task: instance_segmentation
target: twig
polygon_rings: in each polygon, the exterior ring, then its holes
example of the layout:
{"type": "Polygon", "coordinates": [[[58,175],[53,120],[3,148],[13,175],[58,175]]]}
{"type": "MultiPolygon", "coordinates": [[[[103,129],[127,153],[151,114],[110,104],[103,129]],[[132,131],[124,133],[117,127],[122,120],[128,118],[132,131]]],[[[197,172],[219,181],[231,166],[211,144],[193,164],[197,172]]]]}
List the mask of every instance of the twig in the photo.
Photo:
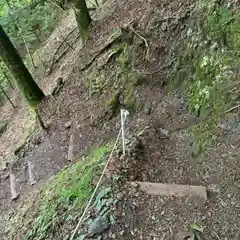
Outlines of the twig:
{"type": "Polygon", "coordinates": [[[39,52],[37,51],[39,50],[35,51],[36,54],[41,62],[45,72],[46,68],[45,64],[40,56],[39,52]]]}
{"type": "Polygon", "coordinates": [[[162,71],[163,70],[170,67],[172,65],[173,61],[171,61],[167,63],[163,66],[158,69],[151,72],[140,71],[136,70],[139,74],[150,75],[155,75],[162,71]]]}
{"type": "Polygon", "coordinates": [[[100,88],[99,91],[101,91],[109,82],[115,74],[115,72],[113,72],[110,76],[100,88]]]}
{"type": "Polygon", "coordinates": [[[118,36],[112,40],[106,45],[101,49],[100,49],[98,53],[96,53],[88,63],[79,70],[80,71],[84,71],[91,66],[94,61],[107,49],[109,49],[115,41],[119,39],[122,36],[120,35],[118,36]]]}
{"type": "MultiPolygon", "coordinates": [[[[60,36],[62,39],[63,41],[64,39],[63,35],[60,29],[59,27],[58,29],[58,33],[59,31],[60,36]]],[[[73,48],[66,39],[66,43],[72,50],[73,48]]],[[[61,25],[60,24],[60,26],[61,26],[61,25]]]]}
{"type": "Polygon", "coordinates": [[[49,2],[56,6],[60,11],[65,12],[67,11],[62,8],[55,2],[51,0],[49,0],[49,2]]]}
{"type": "Polygon", "coordinates": [[[224,114],[226,114],[240,107],[240,104],[237,105],[225,111],[224,114]]]}
{"type": "Polygon", "coordinates": [[[99,180],[92,194],[90,199],[89,199],[88,203],[85,208],[83,214],[82,212],[81,218],[80,218],[78,223],[73,233],[70,238],[70,240],[73,240],[83,220],[86,213],[89,208],[94,197],[100,185],[106,170],[112,158],[113,153],[116,147],[120,137],[121,133],[121,129],[120,129],[117,137],[111,152],[103,170],[99,180]]]}
{"type": "Polygon", "coordinates": [[[129,27],[132,32],[134,33],[144,41],[146,49],[147,49],[146,56],[147,60],[149,57],[149,45],[146,39],[147,38],[145,38],[142,36],[131,27],[129,27]]]}
{"type": "Polygon", "coordinates": [[[213,234],[214,232],[214,234],[217,238],[218,240],[222,240],[221,239],[218,235],[214,230],[207,226],[205,226],[204,225],[203,230],[206,228],[208,228],[213,234]]]}
{"type": "Polygon", "coordinates": [[[210,230],[211,231],[212,231],[217,238],[219,240],[221,240],[217,233],[213,230],[209,228],[210,230]]]}
{"type": "MultiPolygon", "coordinates": [[[[59,46],[53,55],[52,60],[51,66],[49,71],[47,75],[48,77],[52,72],[55,61],[55,58],[59,50],[64,43],[67,39],[74,31],[78,29],[78,27],[77,27],[75,28],[68,33],[68,34],[63,40],[60,44],[59,46]]],[[[62,57],[62,54],[61,55],[62,57]]]]}

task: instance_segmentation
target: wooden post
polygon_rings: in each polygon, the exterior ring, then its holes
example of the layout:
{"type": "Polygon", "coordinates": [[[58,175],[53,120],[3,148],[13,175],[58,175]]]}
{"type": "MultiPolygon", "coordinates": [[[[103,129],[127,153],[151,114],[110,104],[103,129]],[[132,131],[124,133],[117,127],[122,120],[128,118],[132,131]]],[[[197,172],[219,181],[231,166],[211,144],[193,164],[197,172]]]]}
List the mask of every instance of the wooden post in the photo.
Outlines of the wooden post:
{"type": "Polygon", "coordinates": [[[27,162],[28,166],[28,171],[29,179],[29,183],[32,185],[36,184],[36,180],[35,182],[34,177],[32,170],[33,172],[33,167],[31,162],[29,161],[27,162]]]}
{"type": "Polygon", "coordinates": [[[19,195],[16,190],[16,179],[13,173],[10,172],[10,183],[11,197],[12,200],[16,200],[19,196],[19,195]]]}
{"type": "Polygon", "coordinates": [[[73,146],[74,142],[74,137],[72,133],[70,136],[69,142],[68,155],[68,161],[73,161],[74,157],[73,154],[73,150],[74,144],[73,146]]]}

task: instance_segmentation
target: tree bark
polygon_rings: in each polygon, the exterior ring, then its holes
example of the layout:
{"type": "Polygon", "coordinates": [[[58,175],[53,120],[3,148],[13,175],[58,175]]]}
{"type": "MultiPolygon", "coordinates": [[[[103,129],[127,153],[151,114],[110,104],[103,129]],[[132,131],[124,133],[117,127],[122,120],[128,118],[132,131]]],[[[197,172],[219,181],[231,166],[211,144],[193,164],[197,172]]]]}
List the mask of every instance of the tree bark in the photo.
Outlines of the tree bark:
{"type": "Polygon", "coordinates": [[[10,103],[13,107],[13,108],[17,108],[16,107],[8,95],[5,91],[1,84],[0,83],[0,88],[5,97],[7,98],[10,103]]]}
{"type": "Polygon", "coordinates": [[[88,26],[89,26],[91,22],[91,18],[87,7],[86,2],[85,0],[75,0],[74,3],[75,9],[74,7],[76,19],[81,36],[83,39],[84,40],[86,39],[88,31],[88,26]]]}
{"type": "Polygon", "coordinates": [[[33,79],[31,75],[26,67],[22,61],[20,56],[19,54],[12,43],[3,29],[1,25],[0,26],[0,56],[2,60],[8,68],[9,70],[13,76],[20,91],[22,95],[30,106],[35,107],[38,102],[44,97],[44,94],[33,79]]]}

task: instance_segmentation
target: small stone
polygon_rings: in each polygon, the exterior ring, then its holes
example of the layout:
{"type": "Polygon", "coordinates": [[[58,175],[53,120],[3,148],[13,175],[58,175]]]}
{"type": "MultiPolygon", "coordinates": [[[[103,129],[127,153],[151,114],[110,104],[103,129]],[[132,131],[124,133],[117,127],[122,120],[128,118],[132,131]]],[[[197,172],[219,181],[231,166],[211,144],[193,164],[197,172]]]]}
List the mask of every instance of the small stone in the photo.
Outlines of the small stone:
{"type": "Polygon", "coordinates": [[[137,207],[139,205],[135,202],[132,202],[133,206],[137,207]]]}
{"type": "Polygon", "coordinates": [[[210,184],[208,187],[208,191],[215,193],[220,194],[220,190],[218,185],[216,184],[210,184]]]}
{"type": "Polygon", "coordinates": [[[164,209],[161,213],[161,215],[162,217],[165,213],[164,209]]]}
{"type": "Polygon", "coordinates": [[[165,22],[163,22],[161,26],[161,30],[164,31],[168,30],[167,29],[167,23],[165,22]]]}
{"type": "Polygon", "coordinates": [[[125,232],[124,231],[123,229],[120,233],[121,236],[123,236],[125,232]]]}
{"type": "Polygon", "coordinates": [[[53,121],[53,119],[48,119],[46,122],[46,127],[50,127],[48,126],[52,125],[53,121]]]}
{"type": "Polygon", "coordinates": [[[100,234],[104,232],[105,230],[109,229],[110,225],[109,220],[107,215],[103,215],[105,216],[100,216],[94,219],[90,224],[88,229],[88,233],[92,236],[96,234],[100,234]]]}
{"type": "Polygon", "coordinates": [[[156,130],[158,134],[161,139],[166,139],[170,138],[169,133],[169,131],[167,129],[159,128],[156,130]]]}
{"type": "Polygon", "coordinates": [[[138,184],[135,182],[131,182],[131,187],[135,187],[134,188],[138,187],[138,184]]]}
{"type": "Polygon", "coordinates": [[[114,233],[112,233],[110,237],[110,239],[116,239],[116,234],[114,233]]]}
{"type": "Polygon", "coordinates": [[[133,230],[130,230],[131,235],[134,236],[135,236],[135,234],[133,230]]]}
{"type": "Polygon", "coordinates": [[[121,193],[118,193],[116,197],[117,197],[117,199],[121,200],[123,197],[123,193],[119,192],[121,193]]]}
{"type": "Polygon", "coordinates": [[[66,129],[71,127],[72,123],[71,121],[67,121],[64,126],[65,126],[66,129]]]}
{"type": "Polygon", "coordinates": [[[227,194],[227,197],[230,198],[232,197],[232,194],[228,193],[230,194],[227,194]]]}
{"type": "Polygon", "coordinates": [[[155,216],[151,216],[151,219],[155,221],[156,220],[155,216]]]}

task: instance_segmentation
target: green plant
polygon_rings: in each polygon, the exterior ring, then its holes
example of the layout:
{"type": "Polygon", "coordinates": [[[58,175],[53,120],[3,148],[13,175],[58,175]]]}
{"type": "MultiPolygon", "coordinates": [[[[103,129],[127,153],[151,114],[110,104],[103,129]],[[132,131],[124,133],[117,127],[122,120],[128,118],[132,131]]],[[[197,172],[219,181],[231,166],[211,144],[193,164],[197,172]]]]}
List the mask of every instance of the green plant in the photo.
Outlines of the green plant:
{"type": "Polygon", "coordinates": [[[174,69],[171,75],[171,80],[172,87],[181,87],[184,91],[188,101],[190,111],[201,119],[200,124],[193,129],[197,140],[197,144],[201,144],[200,148],[204,149],[204,145],[210,142],[215,128],[216,124],[228,108],[233,105],[239,95],[238,86],[238,74],[240,51],[240,12],[229,9],[226,5],[209,2],[201,2],[201,6],[200,10],[190,25],[187,32],[187,37],[183,44],[175,49],[174,56],[176,60],[174,69]]]}
{"type": "Polygon", "coordinates": [[[105,154],[110,150],[111,144],[104,145],[106,146],[95,149],[88,155],[72,166],[64,169],[51,180],[48,187],[42,192],[39,207],[38,213],[32,225],[25,238],[26,239],[34,239],[38,240],[43,239],[47,239],[54,234],[54,230],[62,224],[60,223],[74,221],[81,211],[86,199],[88,199],[92,191],[92,180],[96,172],[101,168],[101,164],[103,163],[105,154]]]}

